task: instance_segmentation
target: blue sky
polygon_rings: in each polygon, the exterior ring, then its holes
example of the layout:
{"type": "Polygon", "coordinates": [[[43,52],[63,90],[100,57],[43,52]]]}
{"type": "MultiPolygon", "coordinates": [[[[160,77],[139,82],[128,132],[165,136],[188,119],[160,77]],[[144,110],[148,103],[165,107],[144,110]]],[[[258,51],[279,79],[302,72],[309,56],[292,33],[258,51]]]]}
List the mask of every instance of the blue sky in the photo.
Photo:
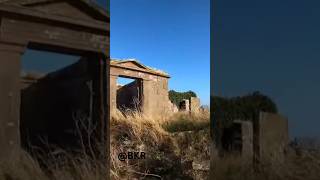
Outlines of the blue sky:
{"type": "Polygon", "coordinates": [[[311,0],[306,1],[290,0],[284,0],[280,1],[276,0],[261,1],[251,0],[216,0],[214,5],[213,44],[213,60],[214,66],[213,93],[217,95],[228,96],[242,95],[253,91],[258,90],[274,99],[278,106],[281,113],[289,118],[289,132],[291,137],[298,136],[315,136],[320,137],[320,118],[319,114],[320,90],[320,48],[319,44],[320,40],[320,10],[320,2],[311,0]]]}
{"type": "Polygon", "coordinates": [[[209,0],[119,0],[111,0],[110,4],[111,20],[111,58],[135,58],[145,65],[159,69],[168,72],[171,76],[169,83],[169,88],[178,91],[186,91],[191,90],[195,91],[200,98],[203,104],[209,104],[210,90],[210,11],[209,0]]]}

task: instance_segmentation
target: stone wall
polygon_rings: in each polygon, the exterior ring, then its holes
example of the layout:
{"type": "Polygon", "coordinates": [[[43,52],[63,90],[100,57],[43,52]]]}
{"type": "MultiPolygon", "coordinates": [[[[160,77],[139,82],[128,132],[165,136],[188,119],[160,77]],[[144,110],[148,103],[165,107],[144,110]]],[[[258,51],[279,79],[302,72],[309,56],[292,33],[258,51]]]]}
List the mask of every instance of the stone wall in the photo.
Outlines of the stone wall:
{"type": "Polygon", "coordinates": [[[254,121],[234,120],[232,126],[228,128],[224,128],[222,132],[222,137],[219,144],[223,144],[219,150],[219,154],[232,151],[236,150],[241,152],[241,156],[247,159],[257,160],[259,162],[280,162],[284,160],[285,153],[289,142],[288,131],[288,120],[284,117],[278,114],[260,112],[258,120],[254,121]]]}
{"type": "Polygon", "coordinates": [[[200,108],[200,99],[196,97],[191,97],[189,101],[190,101],[190,112],[197,113],[199,112],[200,108]]]}
{"type": "Polygon", "coordinates": [[[132,110],[136,110],[140,111],[140,105],[142,104],[141,99],[141,93],[142,89],[141,88],[141,84],[140,80],[136,80],[117,89],[117,108],[121,110],[131,109],[132,110]]]}
{"type": "Polygon", "coordinates": [[[167,102],[169,101],[168,90],[168,79],[164,77],[155,76],[153,80],[145,81],[143,83],[143,111],[146,115],[155,116],[163,116],[169,113],[170,110],[167,102]]]}
{"type": "Polygon", "coordinates": [[[49,74],[43,78],[33,81],[22,81],[21,100],[21,120],[20,124],[22,145],[25,147],[30,144],[42,147],[44,145],[40,138],[46,138],[48,142],[62,147],[67,146],[69,148],[73,146],[77,146],[78,139],[75,135],[76,129],[75,123],[78,119],[76,118],[87,118],[96,119],[94,115],[97,108],[94,102],[94,94],[94,77],[91,73],[89,62],[83,60],[76,63],[65,68],[49,74]],[[82,117],[79,117],[80,113],[82,117]]]}
{"type": "MultiPolygon", "coordinates": [[[[168,105],[169,98],[168,89],[168,82],[169,76],[165,75],[160,75],[155,72],[150,70],[143,67],[138,63],[134,61],[124,61],[124,63],[114,64],[116,65],[111,66],[110,73],[110,101],[111,115],[116,113],[117,105],[117,100],[121,101],[126,98],[120,98],[123,96],[127,97],[127,95],[133,93],[125,93],[125,90],[119,92],[123,95],[117,94],[117,78],[122,77],[138,79],[141,86],[140,96],[141,98],[141,109],[142,113],[148,116],[163,116],[170,113],[170,105],[168,105]]],[[[124,104],[130,104],[128,101],[124,104]]],[[[131,91],[129,87],[128,91],[131,91]]]]}
{"type": "Polygon", "coordinates": [[[169,112],[170,114],[179,112],[179,110],[177,106],[169,100],[168,102],[169,112]]]}
{"type": "Polygon", "coordinates": [[[288,142],[289,144],[288,129],[288,122],[287,118],[277,114],[267,113],[262,112],[261,111],[259,120],[257,123],[258,127],[257,131],[258,135],[257,150],[257,155],[261,161],[283,161],[284,159],[284,155],[287,148],[288,142]]]}
{"type": "Polygon", "coordinates": [[[252,161],[253,155],[253,125],[251,121],[243,121],[238,120],[233,122],[236,123],[240,124],[241,132],[241,156],[247,159],[251,159],[252,161]]]}

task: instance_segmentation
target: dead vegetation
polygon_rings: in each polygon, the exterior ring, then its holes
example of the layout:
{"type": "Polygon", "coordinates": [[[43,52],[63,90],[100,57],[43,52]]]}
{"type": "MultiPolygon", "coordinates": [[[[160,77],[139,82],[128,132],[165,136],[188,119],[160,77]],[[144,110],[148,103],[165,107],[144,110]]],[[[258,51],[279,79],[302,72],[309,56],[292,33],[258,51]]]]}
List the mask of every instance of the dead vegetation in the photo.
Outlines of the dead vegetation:
{"type": "MultiPolygon", "coordinates": [[[[163,126],[164,124],[168,125],[170,120],[174,123],[180,119],[153,119],[136,114],[125,117],[119,113],[119,116],[111,119],[111,176],[113,180],[128,179],[206,179],[209,177],[208,167],[209,153],[209,145],[210,141],[208,128],[199,129],[180,132],[167,132],[163,126]],[[123,162],[118,160],[118,153],[127,151],[142,151],[146,152],[146,159],[142,160],[133,160],[123,162]]],[[[320,151],[311,152],[302,150],[296,151],[292,149],[287,153],[285,161],[280,163],[265,164],[255,167],[249,162],[236,155],[225,157],[221,159],[213,159],[211,166],[211,177],[208,179],[219,180],[253,180],[257,179],[266,180],[318,180],[320,176],[320,151]]],[[[0,180],[105,180],[107,167],[101,160],[94,160],[87,154],[81,154],[75,156],[61,149],[57,149],[50,152],[51,160],[46,162],[46,170],[40,167],[39,161],[34,160],[28,153],[22,153],[20,162],[8,164],[1,164],[0,169],[0,180]]],[[[202,123],[206,120],[201,116],[192,115],[193,120],[202,123]]],[[[186,117],[186,114],[177,114],[172,117],[186,117]]]]}
{"type": "MultiPolygon", "coordinates": [[[[145,117],[138,113],[128,112],[125,116],[119,112],[118,116],[111,119],[111,144],[110,148],[111,158],[111,175],[112,179],[132,179],[136,178],[141,179],[193,179],[197,176],[205,177],[208,173],[208,167],[205,167],[206,174],[202,175],[202,170],[194,170],[192,167],[201,165],[201,158],[209,159],[209,151],[202,148],[207,146],[209,139],[206,135],[209,133],[208,127],[204,130],[200,130],[197,126],[197,135],[192,133],[192,128],[187,129],[190,131],[172,133],[165,130],[164,125],[170,125],[169,119],[174,124],[184,118],[183,122],[191,122],[186,120],[187,114],[177,114],[169,118],[157,119],[145,117]],[[141,151],[146,153],[146,159],[140,160],[118,161],[118,153],[129,151],[141,151]],[[194,158],[199,158],[197,162],[194,162],[194,158]],[[202,152],[205,156],[199,156],[202,152]],[[179,119],[178,117],[185,117],[179,119]]],[[[53,147],[48,151],[43,152],[39,151],[34,151],[30,157],[29,153],[22,152],[21,159],[19,162],[10,164],[1,164],[0,171],[0,180],[92,180],[104,180],[107,172],[107,165],[102,157],[92,157],[92,149],[83,145],[81,147],[86,149],[79,150],[79,153],[75,154],[63,149],[57,147],[53,147]]],[[[201,122],[206,120],[200,115],[192,115],[193,120],[201,122]]],[[[91,129],[88,133],[79,138],[80,142],[92,134],[91,129]]],[[[82,119],[83,123],[79,123],[79,129],[87,129],[82,125],[87,122],[82,119]]]]}
{"type": "Polygon", "coordinates": [[[231,156],[225,157],[221,159],[215,159],[212,163],[211,172],[210,178],[218,180],[257,180],[255,179],[264,180],[318,180],[320,177],[320,152],[314,153],[309,152],[305,152],[299,155],[292,153],[288,154],[284,162],[275,162],[267,164],[262,164],[255,166],[250,162],[244,160],[238,156],[231,156]]]}
{"type": "Polygon", "coordinates": [[[54,157],[50,160],[46,162],[46,169],[41,164],[42,160],[36,160],[27,153],[21,152],[20,156],[20,160],[16,162],[5,163],[1,163],[0,170],[0,180],[101,180],[105,179],[107,171],[106,172],[107,165],[101,161],[93,161],[82,156],[74,156],[68,153],[58,156],[53,152],[48,153],[54,157]]]}
{"type": "MultiPolygon", "coordinates": [[[[200,131],[202,126],[195,124],[209,123],[209,117],[208,115],[205,121],[204,115],[191,115],[183,113],[179,113],[169,117],[170,118],[152,118],[144,116],[138,113],[133,113],[125,116],[119,113],[111,119],[111,171],[113,179],[126,179],[143,178],[148,179],[152,178],[159,179],[174,179],[178,178],[183,179],[194,179],[196,174],[193,168],[194,159],[190,157],[199,157],[198,154],[207,154],[206,160],[209,158],[209,151],[203,151],[203,147],[206,147],[209,142],[209,130],[202,130],[202,135],[196,136],[199,138],[192,141],[192,137],[196,137],[190,133],[194,130],[200,131]],[[130,151],[141,151],[146,153],[146,159],[140,160],[129,160],[122,162],[118,160],[118,154],[121,152],[127,152],[130,151]],[[185,126],[179,129],[179,125],[185,126]],[[208,136],[201,136],[204,134],[208,134],[208,136]],[[186,126],[184,123],[191,124],[186,126]]],[[[202,129],[208,129],[209,126],[203,127],[202,129]]]]}

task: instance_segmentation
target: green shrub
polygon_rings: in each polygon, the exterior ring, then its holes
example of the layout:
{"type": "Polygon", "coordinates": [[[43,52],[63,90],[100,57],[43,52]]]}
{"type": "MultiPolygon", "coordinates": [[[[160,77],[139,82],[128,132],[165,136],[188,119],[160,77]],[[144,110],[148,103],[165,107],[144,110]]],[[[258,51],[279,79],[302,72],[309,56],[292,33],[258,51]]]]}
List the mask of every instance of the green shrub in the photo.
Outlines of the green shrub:
{"type": "Polygon", "coordinates": [[[192,91],[182,92],[177,92],[173,90],[170,90],[169,93],[169,98],[171,102],[175,104],[175,105],[179,107],[179,103],[184,99],[190,99],[192,97],[197,97],[196,93],[192,91]]]}
{"type": "Polygon", "coordinates": [[[223,129],[227,128],[231,126],[234,120],[241,120],[256,121],[259,117],[259,113],[261,112],[277,113],[278,111],[277,107],[273,100],[267,96],[257,91],[250,94],[244,96],[240,96],[228,98],[220,97],[215,96],[211,97],[211,105],[212,107],[211,118],[215,122],[211,124],[215,126],[211,128],[211,136],[216,142],[219,147],[221,138],[223,133],[223,129]]]}

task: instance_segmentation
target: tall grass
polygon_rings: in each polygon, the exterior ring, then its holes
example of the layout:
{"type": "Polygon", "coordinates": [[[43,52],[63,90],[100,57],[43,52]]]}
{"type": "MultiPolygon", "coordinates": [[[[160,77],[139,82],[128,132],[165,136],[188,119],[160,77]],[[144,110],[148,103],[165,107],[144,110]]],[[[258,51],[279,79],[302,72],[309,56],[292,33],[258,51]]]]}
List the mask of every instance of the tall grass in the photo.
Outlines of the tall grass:
{"type": "MultiPolygon", "coordinates": [[[[111,178],[115,180],[128,179],[206,179],[206,173],[202,176],[200,171],[195,171],[194,166],[201,166],[201,161],[209,160],[208,154],[209,140],[209,132],[206,126],[199,125],[183,126],[188,128],[179,128],[178,124],[184,122],[196,124],[201,124],[209,121],[208,114],[191,114],[180,113],[165,117],[159,119],[145,116],[140,113],[132,112],[128,116],[119,113],[111,119],[111,178]],[[118,153],[128,151],[142,151],[146,153],[146,159],[142,160],[134,160],[118,161],[118,153]],[[171,125],[177,127],[169,130],[165,128],[171,125]],[[200,164],[194,161],[199,160],[200,164]]],[[[0,163],[0,180],[105,180],[107,175],[107,165],[104,159],[99,156],[92,158],[90,151],[84,150],[78,154],[74,154],[62,149],[56,148],[46,154],[34,154],[31,156],[27,153],[22,151],[19,156],[20,161],[16,162],[0,163]]],[[[286,156],[285,161],[271,164],[261,164],[254,168],[252,164],[247,160],[236,155],[232,155],[221,158],[215,158],[211,165],[212,175],[209,179],[218,180],[315,180],[320,180],[320,152],[299,151],[299,153],[290,150],[286,156]]],[[[106,151],[100,148],[101,154],[106,151]]]]}
{"type": "Polygon", "coordinates": [[[28,153],[22,151],[19,155],[19,161],[0,163],[0,180],[105,180],[107,176],[107,164],[102,161],[95,160],[89,159],[82,156],[75,156],[69,153],[65,153],[59,157],[54,154],[54,152],[49,152],[50,156],[54,156],[51,160],[45,159],[40,160],[34,156],[31,157],[28,153]],[[46,162],[45,167],[42,164],[38,161],[46,162]]]}
{"type": "Polygon", "coordinates": [[[316,153],[312,153],[307,151],[299,155],[294,152],[287,153],[284,161],[276,161],[276,160],[271,163],[267,163],[263,162],[255,165],[248,160],[238,155],[231,155],[220,158],[216,158],[212,160],[211,167],[210,178],[218,180],[257,180],[255,179],[264,180],[320,180],[320,151],[316,153]]]}
{"type": "MultiPolygon", "coordinates": [[[[170,133],[173,132],[197,130],[204,128],[204,125],[197,125],[205,122],[209,124],[209,118],[199,114],[193,114],[179,113],[172,115],[157,117],[146,116],[137,112],[131,112],[125,115],[119,112],[111,118],[111,151],[112,177],[115,179],[148,177],[153,178],[173,179],[178,178],[187,179],[191,179],[190,171],[192,167],[187,167],[188,162],[183,162],[183,156],[186,155],[184,151],[180,149],[181,145],[174,134],[170,133]],[[146,152],[147,156],[146,160],[131,161],[120,162],[117,157],[120,152],[125,152],[127,151],[141,151],[146,152]],[[179,128],[179,126],[184,126],[183,128],[179,128]]],[[[202,153],[200,150],[198,153],[202,153]]]]}
{"type": "MultiPolygon", "coordinates": [[[[180,135],[179,140],[170,132],[177,132],[187,130],[199,130],[201,126],[197,125],[210,120],[199,114],[197,115],[191,115],[180,113],[168,116],[158,117],[149,117],[137,112],[133,111],[124,115],[119,112],[112,118],[110,123],[111,135],[110,153],[111,174],[111,178],[116,180],[125,179],[143,178],[150,179],[174,179],[178,178],[183,179],[192,179],[192,166],[190,167],[188,162],[184,162],[185,157],[193,155],[186,153],[185,149],[181,149],[185,141],[180,135]],[[142,160],[134,160],[118,161],[118,155],[121,152],[127,152],[129,151],[138,151],[146,153],[146,159],[142,160]],[[188,125],[180,129],[178,124],[183,125],[183,123],[190,123],[194,125],[190,126],[188,125]],[[170,130],[167,127],[175,127],[170,130]]],[[[107,175],[108,169],[105,159],[106,151],[92,141],[93,130],[87,127],[96,127],[88,123],[88,119],[81,117],[77,117],[76,123],[78,131],[81,148],[78,153],[70,152],[65,149],[51,146],[48,151],[36,151],[27,153],[21,150],[20,161],[13,163],[0,163],[0,180],[101,180],[105,180],[107,175]],[[96,146],[99,148],[87,147],[90,146],[96,146]],[[97,149],[99,155],[95,156],[97,149]],[[86,132],[84,134],[79,132],[86,132]]],[[[195,149],[201,153],[201,144],[200,142],[195,149]]]]}
{"type": "Polygon", "coordinates": [[[197,113],[192,113],[186,112],[188,113],[182,112],[176,113],[171,116],[164,121],[162,122],[162,126],[166,131],[171,132],[191,131],[206,129],[210,128],[209,112],[205,111],[200,111],[197,113]]]}

